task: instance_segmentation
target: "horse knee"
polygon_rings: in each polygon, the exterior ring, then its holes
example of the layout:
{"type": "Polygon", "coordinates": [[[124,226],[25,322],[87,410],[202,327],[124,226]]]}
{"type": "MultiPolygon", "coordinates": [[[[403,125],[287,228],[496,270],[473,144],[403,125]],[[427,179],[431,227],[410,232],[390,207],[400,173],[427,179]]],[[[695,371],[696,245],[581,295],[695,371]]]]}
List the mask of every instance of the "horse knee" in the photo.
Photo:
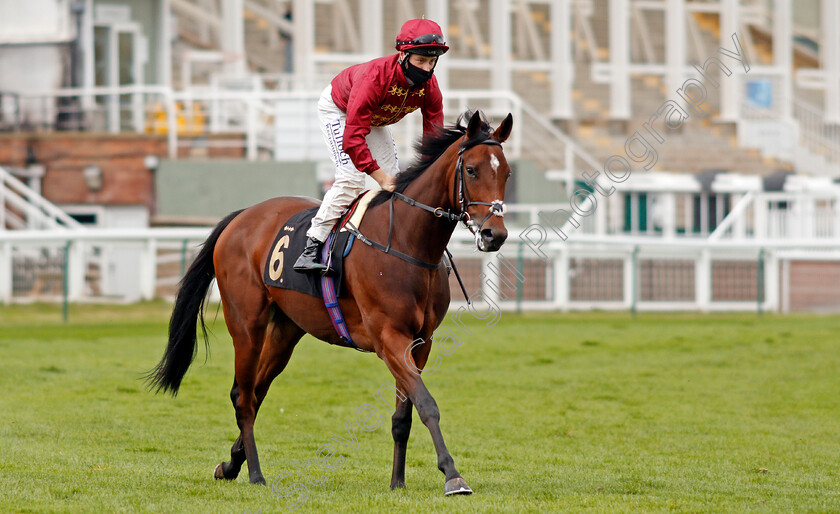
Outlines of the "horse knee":
{"type": "Polygon", "coordinates": [[[427,426],[431,423],[438,424],[440,420],[440,413],[437,405],[433,398],[429,397],[429,398],[417,403],[415,406],[417,408],[418,414],[422,422],[427,426]]]}

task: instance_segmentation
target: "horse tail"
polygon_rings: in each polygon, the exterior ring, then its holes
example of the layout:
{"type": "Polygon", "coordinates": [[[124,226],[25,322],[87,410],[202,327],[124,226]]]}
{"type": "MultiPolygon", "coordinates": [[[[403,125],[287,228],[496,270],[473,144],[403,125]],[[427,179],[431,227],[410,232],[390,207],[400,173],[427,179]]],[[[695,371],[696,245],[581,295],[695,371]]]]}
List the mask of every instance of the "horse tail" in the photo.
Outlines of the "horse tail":
{"type": "Polygon", "coordinates": [[[182,380],[197,353],[197,323],[201,325],[206,349],[209,354],[209,345],[203,312],[208,290],[215,276],[213,257],[215,246],[221,234],[231,222],[243,210],[239,210],[228,215],[215,227],[203,245],[197,256],[180,282],[176,299],[169,325],[168,343],[161,362],[145,376],[149,388],[157,393],[162,390],[176,396],[182,380]]]}

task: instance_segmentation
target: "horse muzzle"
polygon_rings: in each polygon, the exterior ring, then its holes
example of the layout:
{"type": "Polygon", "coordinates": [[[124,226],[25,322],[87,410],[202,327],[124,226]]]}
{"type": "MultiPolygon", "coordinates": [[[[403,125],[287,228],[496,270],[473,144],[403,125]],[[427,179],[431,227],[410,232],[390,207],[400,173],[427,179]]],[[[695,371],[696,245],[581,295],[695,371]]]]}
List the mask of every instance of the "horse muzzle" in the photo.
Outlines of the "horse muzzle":
{"type": "Polygon", "coordinates": [[[486,228],[479,231],[476,235],[476,245],[479,251],[486,252],[494,252],[499,250],[506,240],[508,236],[508,231],[504,228],[486,228]]]}

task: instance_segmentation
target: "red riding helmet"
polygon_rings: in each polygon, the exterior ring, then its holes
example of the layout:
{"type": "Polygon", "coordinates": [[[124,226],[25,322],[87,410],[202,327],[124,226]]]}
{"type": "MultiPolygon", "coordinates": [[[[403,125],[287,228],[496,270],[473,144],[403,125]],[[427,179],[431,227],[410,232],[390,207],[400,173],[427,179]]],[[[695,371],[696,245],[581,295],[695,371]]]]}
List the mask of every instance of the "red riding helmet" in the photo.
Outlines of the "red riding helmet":
{"type": "Polygon", "coordinates": [[[436,22],[426,19],[413,19],[404,23],[395,41],[395,48],[400,51],[428,56],[440,56],[447,52],[449,48],[445,43],[440,26],[436,22]]]}

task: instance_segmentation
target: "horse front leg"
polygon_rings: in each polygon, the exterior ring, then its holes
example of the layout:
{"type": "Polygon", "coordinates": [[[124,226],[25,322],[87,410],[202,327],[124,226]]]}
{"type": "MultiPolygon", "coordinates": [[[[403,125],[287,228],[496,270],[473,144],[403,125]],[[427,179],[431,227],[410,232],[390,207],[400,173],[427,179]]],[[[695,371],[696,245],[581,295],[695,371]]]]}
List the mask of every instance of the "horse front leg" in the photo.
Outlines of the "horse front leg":
{"type": "MultiPolygon", "coordinates": [[[[472,490],[456,469],[453,459],[446,446],[440,427],[440,411],[434,399],[415,370],[417,369],[412,356],[406,354],[405,350],[411,343],[411,339],[394,333],[393,337],[386,339],[383,358],[396,380],[397,388],[406,394],[416,409],[421,420],[430,432],[436,452],[438,467],[445,476],[445,482],[444,491],[445,495],[460,494],[471,494],[472,490]]],[[[396,466],[401,463],[397,460],[400,456],[404,473],[404,451],[397,443],[395,438],[395,471],[399,471],[396,466]]],[[[400,476],[392,476],[392,487],[395,479],[400,476]]],[[[407,430],[405,437],[407,445],[407,430]]],[[[410,416],[410,407],[407,414],[410,416]]]]}
{"type": "Polygon", "coordinates": [[[407,449],[407,443],[409,438],[412,421],[412,409],[413,405],[411,400],[401,401],[399,395],[396,400],[396,408],[392,418],[392,434],[394,441],[394,457],[391,484],[390,485],[391,489],[401,488],[405,488],[405,465],[407,449]]]}

